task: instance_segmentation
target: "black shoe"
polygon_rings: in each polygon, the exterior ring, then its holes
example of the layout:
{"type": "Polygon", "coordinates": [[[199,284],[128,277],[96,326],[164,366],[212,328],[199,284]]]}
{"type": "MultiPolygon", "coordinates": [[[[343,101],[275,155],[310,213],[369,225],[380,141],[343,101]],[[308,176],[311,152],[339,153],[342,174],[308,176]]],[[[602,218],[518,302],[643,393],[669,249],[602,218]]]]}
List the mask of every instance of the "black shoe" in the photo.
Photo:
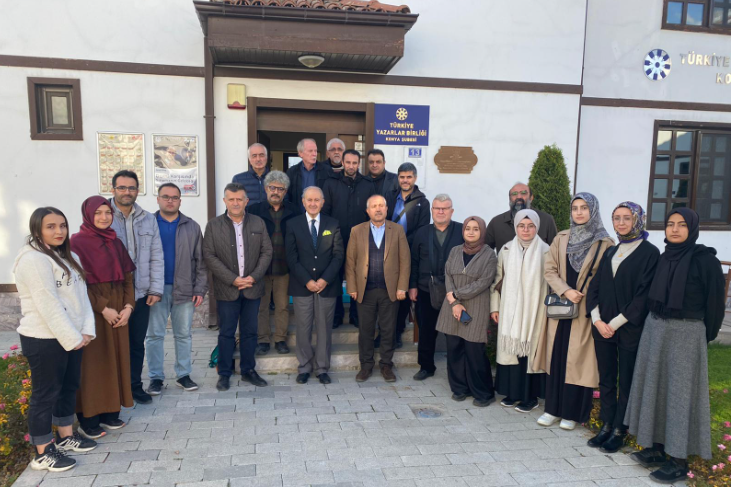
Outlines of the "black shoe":
{"type": "Polygon", "coordinates": [[[242,372],[241,379],[255,386],[260,387],[264,387],[268,385],[268,384],[264,379],[260,377],[256,371],[253,369],[245,373],[242,372]]]}
{"type": "Polygon", "coordinates": [[[75,459],[66,456],[65,452],[59,449],[57,449],[55,444],[53,443],[47,445],[43,454],[36,454],[32,461],[30,463],[30,467],[34,470],[47,470],[51,472],[61,472],[66,471],[74,467],[77,463],[75,459]]]}
{"type": "Polygon", "coordinates": [[[331,384],[331,379],[327,373],[323,373],[317,376],[321,384],[326,384],[324,385],[331,384]]]}
{"type": "Polygon", "coordinates": [[[627,434],[627,430],[623,428],[617,428],[612,431],[611,436],[600,446],[600,451],[604,453],[614,453],[618,451],[624,445],[624,441],[627,434]]]}
{"type": "Polygon", "coordinates": [[[156,379],[152,379],[154,380],[151,380],[147,390],[147,393],[152,396],[155,396],[160,395],[164,384],[162,380],[156,379]]]}
{"type": "Polygon", "coordinates": [[[594,448],[598,448],[604,444],[608,440],[612,434],[613,429],[612,425],[604,424],[599,433],[586,442],[588,446],[594,448]]]}
{"type": "Polygon", "coordinates": [[[478,399],[474,399],[473,401],[473,405],[477,407],[486,407],[493,403],[496,400],[494,396],[492,397],[484,400],[478,399]]]}
{"type": "Polygon", "coordinates": [[[216,385],[216,389],[219,391],[225,391],[229,390],[230,386],[230,379],[228,376],[224,376],[220,375],[216,385]]]}
{"type": "Polygon", "coordinates": [[[454,393],[451,397],[453,401],[461,402],[465,400],[470,395],[468,394],[458,394],[454,393]]]}
{"type": "Polygon", "coordinates": [[[630,456],[644,467],[648,468],[662,465],[667,461],[664,451],[654,447],[630,454],[630,456]]]}
{"type": "Polygon", "coordinates": [[[115,430],[123,428],[126,424],[125,422],[117,418],[112,420],[101,422],[100,425],[106,429],[113,430],[115,430]]]}
{"type": "Polygon", "coordinates": [[[147,393],[141,388],[132,391],[133,398],[136,403],[145,405],[152,403],[152,399],[151,395],[147,393]]]}
{"type": "Polygon", "coordinates": [[[400,334],[396,337],[395,344],[395,349],[399,349],[403,347],[402,337],[400,334]]]}
{"type": "Polygon", "coordinates": [[[413,377],[413,379],[418,381],[422,381],[430,377],[434,377],[434,371],[430,372],[423,369],[420,369],[413,377]]]}
{"type": "Polygon", "coordinates": [[[296,379],[296,383],[301,384],[305,384],[307,383],[310,376],[310,374],[308,373],[302,373],[298,375],[296,379]]]}
{"type": "Polygon", "coordinates": [[[677,482],[687,480],[687,465],[685,461],[680,462],[673,458],[669,458],[662,466],[661,468],[650,474],[650,479],[656,482],[666,484],[673,484],[677,482]]]}
{"type": "Polygon", "coordinates": [[[275,343],[275,348],[278,354],[286,354],[290,353],[290,350],[285,341],[280,341],[275,343]]]}
{"type": "Polygon", "coordinates": [[[70,436],[63,438],[61,438],[57,433],[56,440],[57,449],[66,452],[72,451],[77,452],[85,452],[90,451],[97,447],[98,445],[96,441],[84,438],[77,431],[70,436]]]}
{"type": "Polygon", "coordinates": [[[524,402],[522,401],[515,406],[515,410],[522,413],[528,413],[538,408],[539,406],[537,399],[532,401],[524,402]]]}
{"type": "Polygon", "coordinates": [[[505,398],[501,400],[500,404],[504,407],[510,408],[514,408],[519,402],[520,401],[516,400],[506,397],[505,398]]]}
{"type": "Polygon", "coordinates": [[[186,391],[194,391],[198,389],[198,385],[193,381],[186,375],[176,380],[176,385],[182,388],[186,391]]]}
{"type": "Polygon", "coordinates": [[[267,355],[270,349],[270,344],[268,343],[259,343],[256,350],[255,355],[260,356],[267,355]]]}
{"type": "Polygon", "coordinates": [[[104,436],[107,434],[105,430],[99,426],[95,428],[84,428],[80,426],[78,429],[78,433],[85,438],[92,440],[95,440],[104,436]]]}

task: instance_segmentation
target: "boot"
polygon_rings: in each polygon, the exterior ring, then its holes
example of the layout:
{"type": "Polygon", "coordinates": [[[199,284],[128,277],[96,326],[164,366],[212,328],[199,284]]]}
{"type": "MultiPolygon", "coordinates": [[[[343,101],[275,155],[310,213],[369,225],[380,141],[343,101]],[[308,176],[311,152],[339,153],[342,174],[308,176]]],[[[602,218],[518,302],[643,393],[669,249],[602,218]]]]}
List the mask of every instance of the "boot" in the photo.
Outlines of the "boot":
{"type": "Polygon", "coordinates": [[[600,451],[604,453],[612,453],[616,452],[624,445],[624,441],[627,434],[626,428],[622,427],[614,429],[610,437],[600,446],[600,451]]]}
{"type": "Polygon", "coordinates": [[[587,446],[594,448],[598,448],[604,444],[608,440],[612,434],[613,426],[608,424],[604,424],[598,434],[589,440],[588,439],[587,446]]]}

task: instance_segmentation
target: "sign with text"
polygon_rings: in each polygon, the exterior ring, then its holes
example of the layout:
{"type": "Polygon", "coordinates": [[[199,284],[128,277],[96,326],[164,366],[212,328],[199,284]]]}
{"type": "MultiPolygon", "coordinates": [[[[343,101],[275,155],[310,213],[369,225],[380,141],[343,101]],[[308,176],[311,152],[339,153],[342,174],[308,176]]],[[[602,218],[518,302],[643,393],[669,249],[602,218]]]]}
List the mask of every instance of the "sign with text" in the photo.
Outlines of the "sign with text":
{"type": "Polygon", "coordinates": [[[376,104],[374,116],[375,120],[374,145],[397,145],[428,146],[429,118],[430,106],[414,105],[376,104]]]}

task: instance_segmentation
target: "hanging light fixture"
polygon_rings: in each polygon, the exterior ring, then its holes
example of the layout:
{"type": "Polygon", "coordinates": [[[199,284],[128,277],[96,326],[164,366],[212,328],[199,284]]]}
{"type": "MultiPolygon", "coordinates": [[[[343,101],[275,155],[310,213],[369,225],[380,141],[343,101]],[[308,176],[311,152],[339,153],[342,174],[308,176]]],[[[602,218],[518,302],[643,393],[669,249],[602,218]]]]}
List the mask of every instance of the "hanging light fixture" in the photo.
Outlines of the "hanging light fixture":
{"type": "Polygon", "coordinates": [[[323,56],[316,54],[306,54],[299,57],[298,59],[300,63],[309,68],[315,68],[321,65],[325,60],[323,56]]]}

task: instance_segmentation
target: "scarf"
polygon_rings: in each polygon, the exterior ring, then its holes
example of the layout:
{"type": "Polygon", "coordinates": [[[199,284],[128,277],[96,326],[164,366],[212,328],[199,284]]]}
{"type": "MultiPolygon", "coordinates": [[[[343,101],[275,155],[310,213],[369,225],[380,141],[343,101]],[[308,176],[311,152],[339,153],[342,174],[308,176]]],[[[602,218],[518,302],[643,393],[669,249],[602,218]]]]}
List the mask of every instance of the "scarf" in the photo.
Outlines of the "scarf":
{"type": "MultiPolygon", "coordinates": [[[[523,220],[527,218],[533,223],[536,228],[536,237],[540,227],[540,218],[537,213],[533,210],[529,209],[525,209],[518,211],[514,216],[513,221],[514,229],[517,236],[518,226],[523,220]]],[[[528,249],[532,243],[535,238],[530,241],[524,241],[519,238],[518,237],[518,241],[523,250],[528,249]]]]}
{"type": "Polygon", "coordinates": [[[463,245],[463,250],[465,254],[470,255],[475,255],[482,249],[485,244],[486,234],[486,225],[485,221],[481,218],[477,216],[470,216],[464,221],[463,228],[463,240],[464,238],[464,230],[467,224],[471,221],[475,221],[478,225],[480,233],[480,237],[477,241],[473,243],[468,243],[465,238],[465,241],[463,245]]]}
{"type": "Polygon", "coordinates": [[[654,278],[651,285],[648,297],[659,305],[656,309],[662,312],[667,309],[676,310],[682,310],[686,283],[694,252],[699,248],[705,249],[707,247],[695,244],[699,236],[699,216],[694,210],[687,208],[677,208],[669,212],[665,220],[666,227],[671,215],[680,214],[684,219],[688,228],[688,237],[683,243],[671,243],[665,238],[665,251],[660,257],[654,278]]]}
{"type": "Polygon", "coordinates": [[[588,254],[591,247],[595,242],[610,237],[604,226],[599,211],[599,202],[593,194],[585,193],[578,193],[571,199],[571,205],[576,199],[581,199],[585,201],[589,207],[590,213],[590,218],[585,224],[576,224],[572,216],[570,227],[570,232],[567,250],[571,266],[576,272],[580,272],[585,259],[588,254]]]}
{"type": "Polygon", "coordinates": [[[633,242],[639,240],[646,240],[650,234],[645,230],[646,224],[646,215],[642,207],[634,202],[626,201],[617,205],[612,214],[612,218],[617,209],[622,208],[626,208],[631,211],[633,219],[633,225],[631,231],[626,235],[621,235],[617,233],[618,240],[620,244],[633,242]]]}
{"type": "Polygon", "coordinates": [[[92,196],[82,203],[82,214],[83,222],[79,232],[73,235],[70,241],[72,250],[79,256],[82,266],[86,273],[88,284],[92,284],[108,282],[123,282],[126,274],[135,270],[135,266],[122,242],[118,239],[116,233],[111,227],[100,229],[94,225],[94,214],[99,207],[106,205],[111,207],[109,201],[100,196],[92,196]]]}

